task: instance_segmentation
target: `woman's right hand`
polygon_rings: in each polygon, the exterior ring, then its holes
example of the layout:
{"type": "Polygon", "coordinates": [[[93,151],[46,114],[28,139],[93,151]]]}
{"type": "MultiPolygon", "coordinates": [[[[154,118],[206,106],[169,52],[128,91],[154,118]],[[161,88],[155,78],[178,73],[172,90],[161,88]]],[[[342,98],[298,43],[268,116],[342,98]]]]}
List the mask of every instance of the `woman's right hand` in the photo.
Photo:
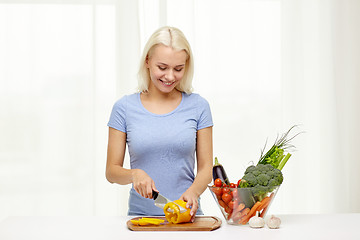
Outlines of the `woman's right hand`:
{"type": "Polygon", "coordinates": [[[140,169],[133,169],[132,178],[133,188],[134,186],[135,191],[139,193],[142,197],[147,198],[152,198],[152,190],[158,191],[155,186],[155,184],[151,177],[144,171],[140,169]]]}

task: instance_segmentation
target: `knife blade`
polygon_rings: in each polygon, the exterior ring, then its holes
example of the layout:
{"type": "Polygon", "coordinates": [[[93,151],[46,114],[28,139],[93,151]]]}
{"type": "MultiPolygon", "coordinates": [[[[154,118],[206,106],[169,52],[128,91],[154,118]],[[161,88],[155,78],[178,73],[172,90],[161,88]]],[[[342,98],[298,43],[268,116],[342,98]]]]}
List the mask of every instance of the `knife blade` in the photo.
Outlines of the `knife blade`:
{"type": "MultiPolygon", "coordinates": [[[[172,201],[160,194],[160,193],[153,190],[152,193],[153,200],[155,201],[155,206],[160,207],[158,208],[164,209],[165,205],[169,202],[174,202],[172,201]]],[[[188,210],[178,205],[180,204],[175,203],[179,208],[180,209],[180,213],[186,212],[188,210]]],[[[172,212],[172,209],[167,210],[171,212],[172,212]]]]}

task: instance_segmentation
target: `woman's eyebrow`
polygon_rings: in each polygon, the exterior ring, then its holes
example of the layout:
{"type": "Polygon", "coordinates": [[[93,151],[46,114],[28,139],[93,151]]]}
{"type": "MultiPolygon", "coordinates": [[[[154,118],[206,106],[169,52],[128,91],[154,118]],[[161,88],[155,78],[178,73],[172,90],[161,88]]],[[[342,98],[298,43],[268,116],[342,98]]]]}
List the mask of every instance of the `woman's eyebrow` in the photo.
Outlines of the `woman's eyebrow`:
{"type": "MultiPolygon", "coordinates": [[[[162,65],[168,66],[168,64],[160,62],[157,64],[162,65]]],[[[181,65],[177,65],[174,67],[182,67],[186,65],[184,64],[179,64],[181,65]]]]}

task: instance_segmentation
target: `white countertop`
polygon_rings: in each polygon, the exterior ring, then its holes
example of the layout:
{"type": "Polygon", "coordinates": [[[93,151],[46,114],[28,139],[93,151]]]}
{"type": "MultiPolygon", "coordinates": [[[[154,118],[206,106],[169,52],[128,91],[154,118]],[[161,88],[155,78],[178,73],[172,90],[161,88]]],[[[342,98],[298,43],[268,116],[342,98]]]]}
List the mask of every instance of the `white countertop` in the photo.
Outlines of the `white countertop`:
{"type": "Polygon", "coordinates": [[[265,240],[274,239],[278,240],[283,239],[289,240],[300,239],[333,240],[331,239],[352,240],[360,240],[360,213],[355,213],[351,214],[328,214],[311,215],[307,214],[301,215],[279,215],[282,222],[280,229],[270,229],[266,227],[259,229],[252,229],[248,225],[238,226],[228,225],[222,216],[217,216],[222,220],[222,224],[219,229],[209,232],[143,232],[131,231],[127,228],[126,223],[131,217],[60,217],[53,216],[45,217],[8,217],[0,222],[0,240],[60,240],[87,240],[104,239],[108,240],[133,239],[150,240],[154,239],[158,240],[162,239],[181,240],[187,239],[226,240],[238,239],[265,240]]]}

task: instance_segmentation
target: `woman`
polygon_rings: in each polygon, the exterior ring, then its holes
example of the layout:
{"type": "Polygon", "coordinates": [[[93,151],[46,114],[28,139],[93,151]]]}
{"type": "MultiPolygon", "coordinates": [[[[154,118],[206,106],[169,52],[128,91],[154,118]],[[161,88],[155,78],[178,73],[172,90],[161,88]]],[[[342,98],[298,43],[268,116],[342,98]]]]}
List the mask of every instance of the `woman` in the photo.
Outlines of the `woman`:
{"type": "Polygon", "coordinates": [[[144,49],[139,72],[139,92],[123,97],[115,103],[109,121],[109,136],[106,175],[108,181],[112,183],[124,184],[132,184],[133,186],[130,192],[128,215],[164,215],[163,210],[155,206],[152,197],[152,190],[157,191],[171,200],[181,199],[187,202],[187,207],[191,209],[192,221],[196,214],[203,214],[198,200],[212,178],[212,117],[208,102],[198,94],[192,93],[193,58],[190,46],[184,35],[179,29],[171,27],[161,27],[149,39],[144,49]],[[127,143],[129,152],[131,169],[126,169],[122,167],[127,143]],[[195,162],[197,170],[196,177],[194,173],[195,162]]]}

